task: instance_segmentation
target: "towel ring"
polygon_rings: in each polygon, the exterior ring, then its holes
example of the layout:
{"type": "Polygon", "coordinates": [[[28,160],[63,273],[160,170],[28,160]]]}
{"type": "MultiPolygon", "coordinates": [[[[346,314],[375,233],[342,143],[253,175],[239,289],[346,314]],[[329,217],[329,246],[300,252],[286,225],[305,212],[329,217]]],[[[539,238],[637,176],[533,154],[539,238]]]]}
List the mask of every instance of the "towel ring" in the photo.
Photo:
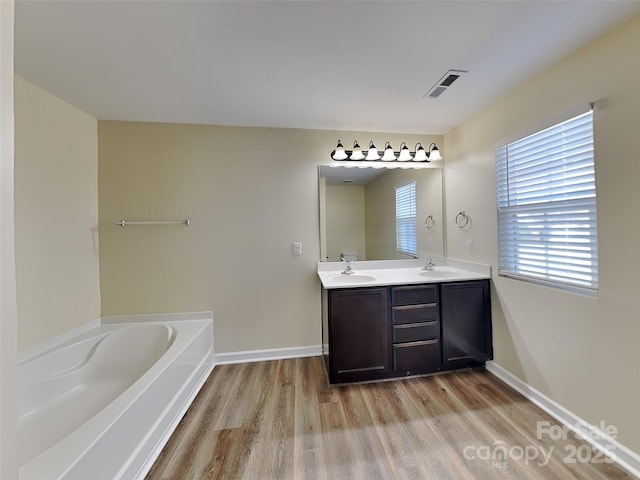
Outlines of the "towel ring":
{"type": "Polygon", "coordinates": [[[428,215],[425,220],[425,224],[427,229],[432,229],[435,225],[435,220],[433,215],[428,215]]]}
{"type": "Polygon", "coordinates": [[[462,229],[463,228],[467,226],[469,222],[469,217],[466,213],[465,211],[461,211],[456,215],[455,222],[457,226],[457,227],[462,229]]]}

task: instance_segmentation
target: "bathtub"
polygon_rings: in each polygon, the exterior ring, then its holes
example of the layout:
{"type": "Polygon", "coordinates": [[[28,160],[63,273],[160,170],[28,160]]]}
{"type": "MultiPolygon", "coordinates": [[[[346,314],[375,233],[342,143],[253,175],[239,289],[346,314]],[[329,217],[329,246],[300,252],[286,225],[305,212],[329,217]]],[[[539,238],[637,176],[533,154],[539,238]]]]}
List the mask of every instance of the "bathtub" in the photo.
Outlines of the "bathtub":
{"type": "Polygon", "coordinates": [[[19,480],[116,480],[143,479],[212,369],[213,343],[212,317],[210,313],[149,316],[113,317],[103,320],[101,324],[40,353],[21,360],[18,365],[18,424],[19,480]]]}

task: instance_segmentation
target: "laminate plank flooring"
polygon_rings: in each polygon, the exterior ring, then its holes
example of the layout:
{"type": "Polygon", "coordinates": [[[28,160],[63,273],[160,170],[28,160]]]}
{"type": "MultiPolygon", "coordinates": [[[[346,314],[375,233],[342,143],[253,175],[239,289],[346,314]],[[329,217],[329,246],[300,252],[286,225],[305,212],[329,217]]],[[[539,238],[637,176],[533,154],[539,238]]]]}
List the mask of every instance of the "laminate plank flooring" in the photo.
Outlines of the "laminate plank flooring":
{"type": "Polygon", "coordinates": [[[460,371],[437,375],[374,383],[328,386],[321,356],[275,361],[217,366],[210,376],[147,476],[147,480],[202,480],[206,479],[245,480],[312,480],[509,479],[580,479],[613,480],[634,478],[570,432],[563,439],[555,440],[548,435],[538,435],[537,421],[558,425],[554,419],[499,380],[482,369],[460,371]]]}

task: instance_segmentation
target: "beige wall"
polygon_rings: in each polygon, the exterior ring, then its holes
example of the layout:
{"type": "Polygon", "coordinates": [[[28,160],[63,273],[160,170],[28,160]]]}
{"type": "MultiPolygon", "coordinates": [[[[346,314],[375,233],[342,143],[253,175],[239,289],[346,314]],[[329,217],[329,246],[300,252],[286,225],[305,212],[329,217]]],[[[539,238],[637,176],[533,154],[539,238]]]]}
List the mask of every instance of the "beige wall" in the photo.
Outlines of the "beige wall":
{"type": "Polygon", "coordinates": [[[97,225],[98,215],[97,173],[97,121],[93,118],[17,76],[15,82],[15,140],[16,144],[15,175],[15,214],[18,321],[18,349],[24,349],[100,316],[97,225]]]}
{"type": "Polygon", "coordinates": [[[327,253],[330,261],[339,261],[342,253],[358,253],[358,260],[366,260],[365,223],[365,187],[356,185],[326,185],[326,221],[327,253]]]}
{"type": "Polygon", "coordinates": [[[618,440],[640,453],[640,417],[637,406],[640,395],[640,304],[637,300],[640,268],[638,207],[640,203],[640,161],[640,136],[636,131],[640,125],[640,16],[629,23],[575,54],[507,96],[445,136],[447,156],[445,162],[445,188],[447,212],[447,252],[452,257],[490,263],[494,269],[494,349],[497,363],[592,424],[602,421],[619,429],[618,440]],[[566,293],[497,276],[497,238],[495,192],[495,148],[592,101],[596,102],[594,130],[598,200],[598,224],[600,267],[600,291],[597,299],[566,293]],[[472,219],[471,229],[461,230],[454,226],[455,213],[464,209],[472,219]],[[464,244],[467,239],[475,240],[475,254],[465,254],[464,244]]]}
{"type": "Polygon", "coordinates": [[[289,129],[252,128],[100,121],[99,128],[100,266],[103,315],[210,310],[214,313],[216,353],[321,345],[320,304],[320,284],[316,274],[319,257],[318,164],[330,164],[329,154],[339,139],[373,140],[376,144],[425,141],[424,136],[289,129]],[[112,222],[122,219],[135,220],[181,219],[191,217],[192,226],[147,226],[115,227],[112,222]],[[303,242],[303,256],[292,256],[292,242],[303,242]]]}

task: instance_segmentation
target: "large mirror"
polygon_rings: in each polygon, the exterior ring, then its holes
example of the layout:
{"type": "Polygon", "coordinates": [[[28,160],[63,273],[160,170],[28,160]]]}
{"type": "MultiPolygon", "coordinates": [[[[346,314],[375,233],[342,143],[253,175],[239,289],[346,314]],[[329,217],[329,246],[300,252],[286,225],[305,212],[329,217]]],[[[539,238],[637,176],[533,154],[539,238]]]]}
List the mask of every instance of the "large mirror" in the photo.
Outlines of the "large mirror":
{"type": "Polygon", "coordinates": [[[442,192],[442,168],[403,169],[371,168],[356,168],[319,166],[320,241],[322,261],[340,261],[341,256],[354,260],[376,260],[407,259],[411,256],[398,253],[396,242],[396,188],[415,182],[416,231],[417,257],[422,258],[444,256],[442,192]]]}

